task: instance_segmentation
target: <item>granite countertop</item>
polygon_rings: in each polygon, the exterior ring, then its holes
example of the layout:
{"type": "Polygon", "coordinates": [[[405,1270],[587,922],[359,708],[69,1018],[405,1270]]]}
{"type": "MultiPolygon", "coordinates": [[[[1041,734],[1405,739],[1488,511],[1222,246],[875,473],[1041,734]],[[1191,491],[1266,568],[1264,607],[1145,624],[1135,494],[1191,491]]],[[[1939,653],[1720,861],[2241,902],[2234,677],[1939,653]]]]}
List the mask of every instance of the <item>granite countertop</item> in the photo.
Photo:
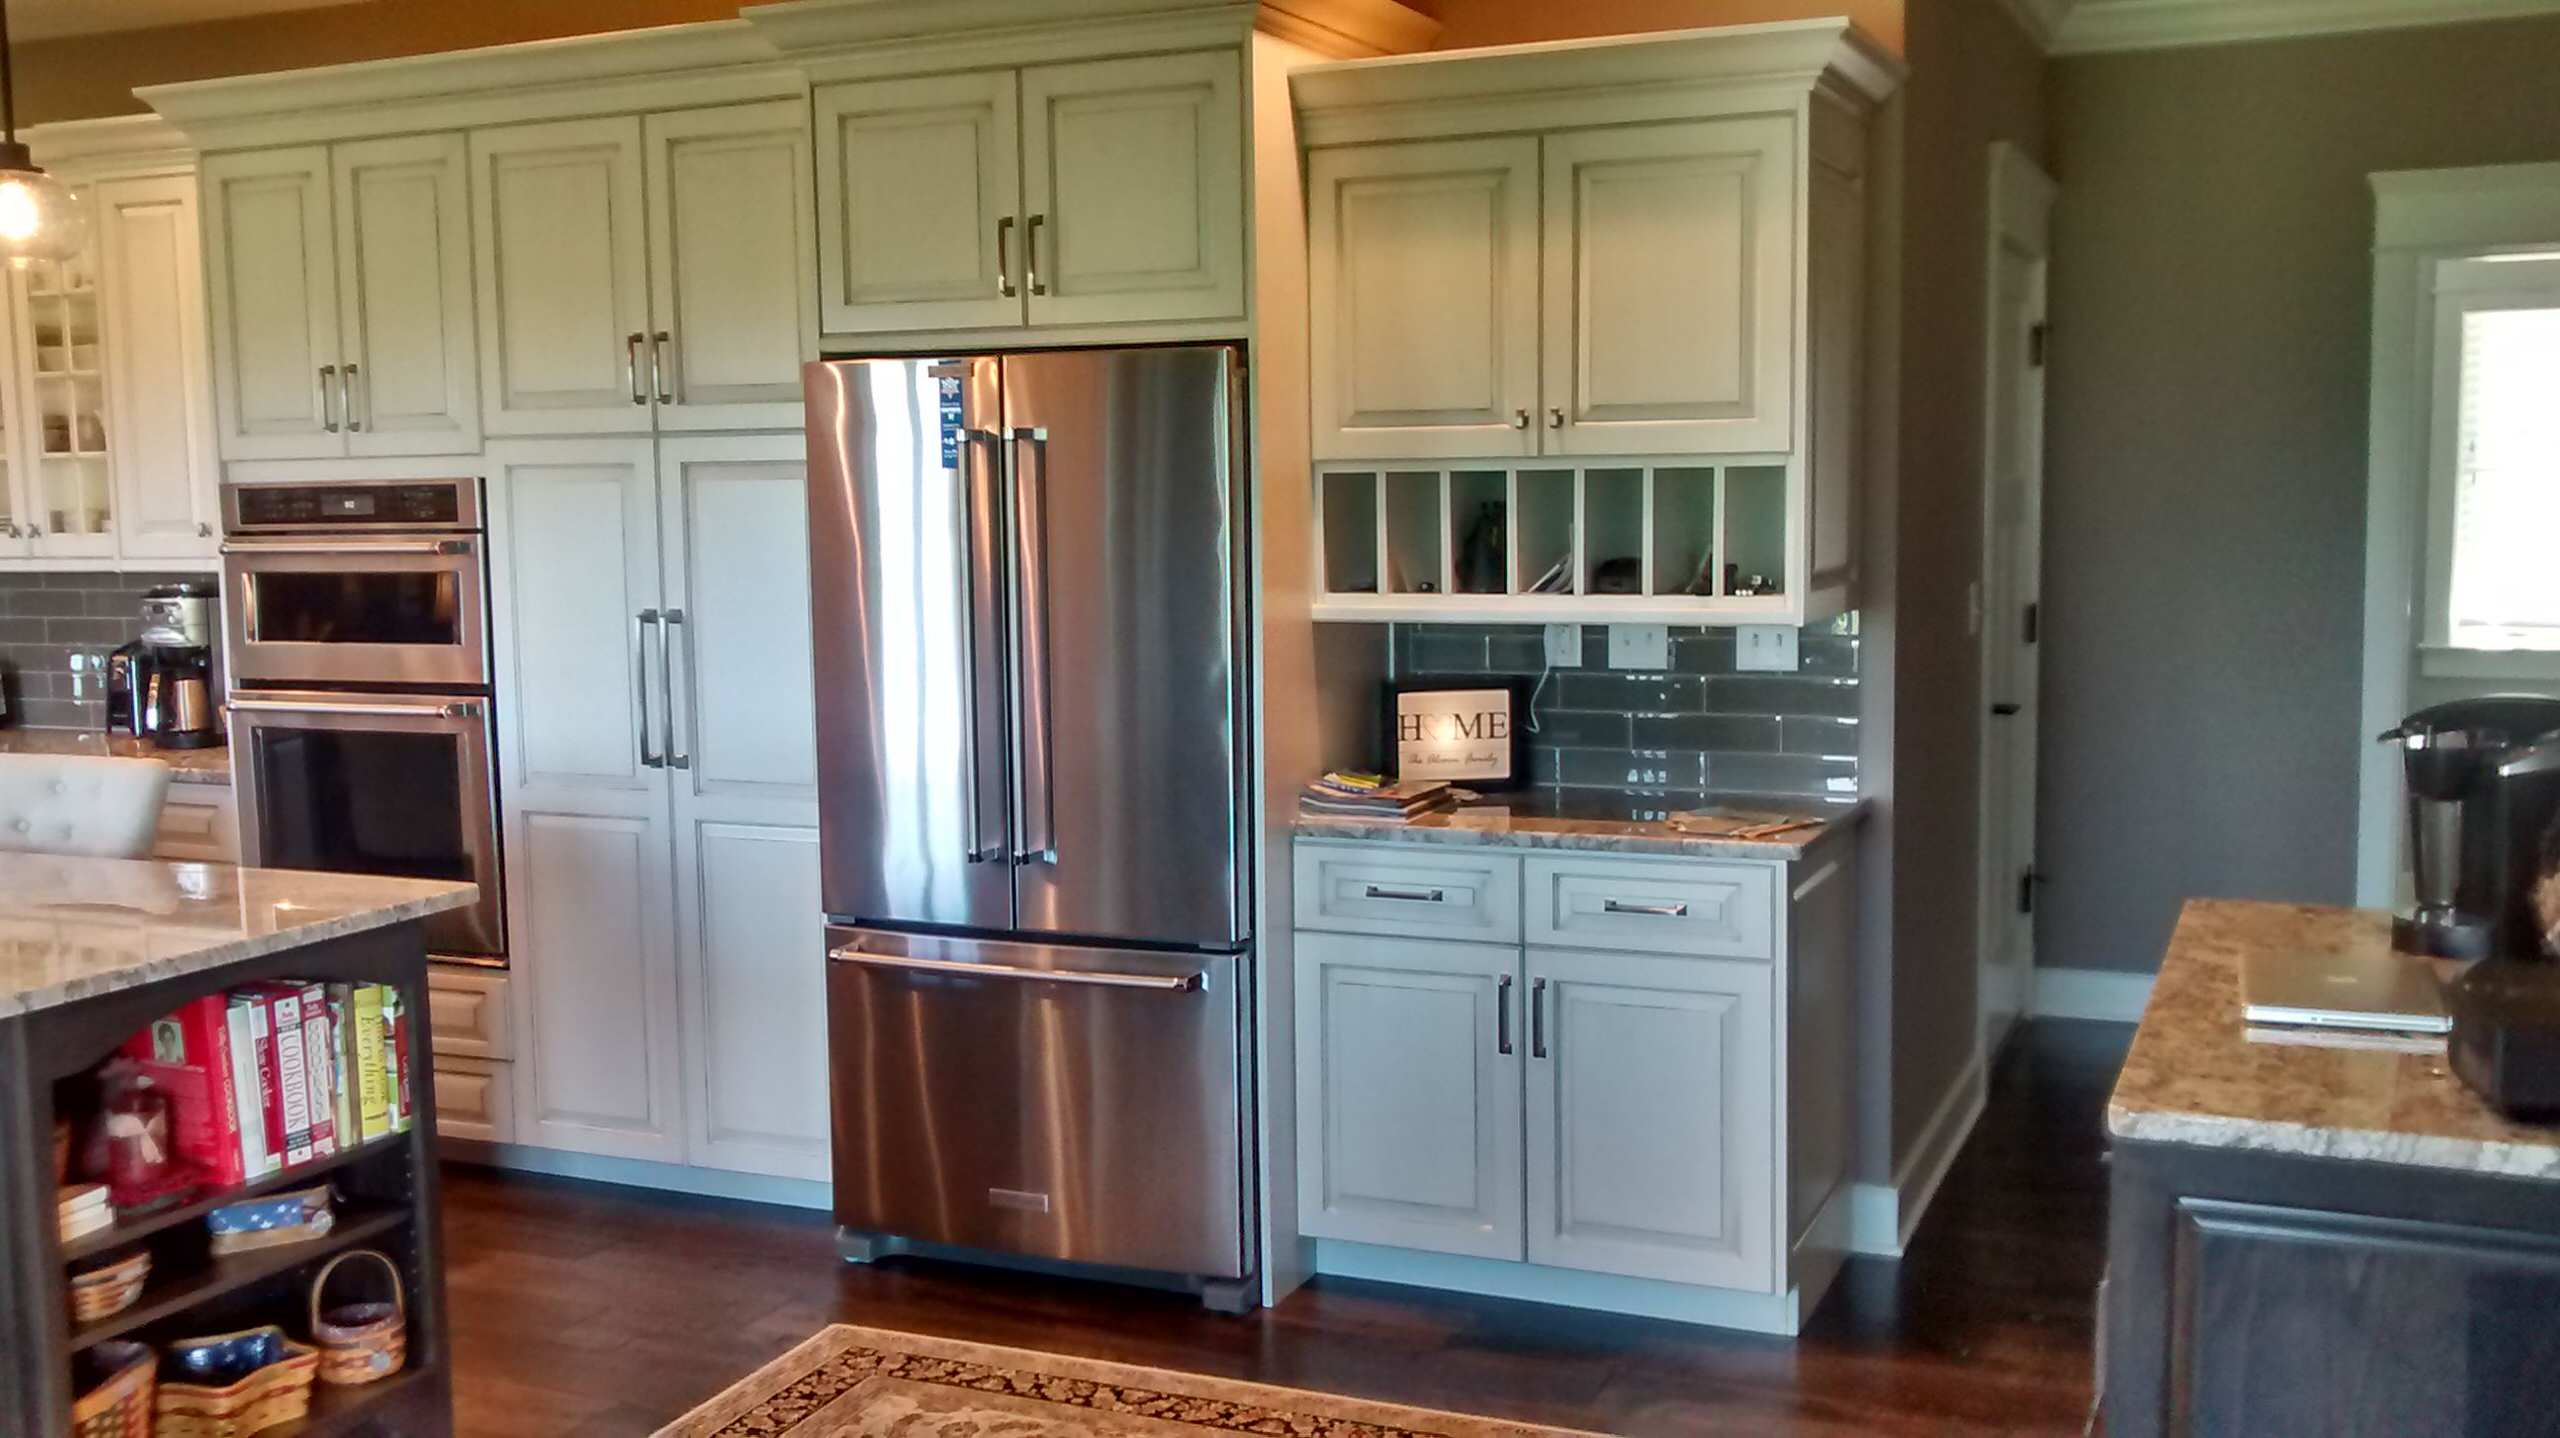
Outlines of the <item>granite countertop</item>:
{"type": "Polygon", "coordinates": [[[2388,952],[2391,916],[2377,911],[2199,899],[2186,904],[2108,1109],[2108,1132],[2118,1139],[2253,1150],[2560,1181],[2560,1130],[2517,1125],[2497,1115],[2453,1074],[2439,1041],[2422,1052],[2346,1047],[2322,1035],[2287,1035],[2293,1043],[2252,1036],[2242,1014],[2238,979],[2243,955],[2253,951],[2388,952]]]}
{"type": "Polygon", "coordinates": [[[191,750],[156,749],[149,741],[132,736],[92,730],[22,728],[0,730],[0,753],[91,755],[162,760],[172,766],[172,782],[229,786],[232,776],[231,754],[226,745],[191,750]]]}
{"type": "Polygon", "coordinates": [[[236,962],[467,906],[477,900],[476,886],[460,883],[171,862],[0,853],[0,1018],[19,1016],[166,979],[216,970],[236,962]]]}
{"type": "MultiPolygon", "coordinates": [[[[1863,816],[1864,804],[1802,808],[1805,817],[1819,820],[1818,826],[1767,839],[1740,840],[1681,833],[1662,821],[1525,794],[1498,796],[1406,822],[1300,813],[1293,830],[1301,838],[1430,845],[1489,847],[1695,858],[1734,858],[1793,861],[1830,835],[1853,826],[1863,816]]],[[[1766,800],[1737,801],[1737,806],[1767,813],[1779,810],[1766,800]]]]}

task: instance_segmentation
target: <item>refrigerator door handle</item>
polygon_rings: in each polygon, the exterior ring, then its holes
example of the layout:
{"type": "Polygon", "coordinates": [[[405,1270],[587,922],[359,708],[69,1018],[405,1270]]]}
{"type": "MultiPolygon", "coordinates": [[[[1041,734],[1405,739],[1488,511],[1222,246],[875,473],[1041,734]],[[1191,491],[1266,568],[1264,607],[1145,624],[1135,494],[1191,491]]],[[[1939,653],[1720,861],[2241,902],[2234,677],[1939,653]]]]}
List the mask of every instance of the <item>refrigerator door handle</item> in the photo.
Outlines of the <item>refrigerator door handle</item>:
{"type": "Polygon", "coordinates": [[[1015,828],[1021,839],[1013,857],[1016,866],[1057,863],[1052,739],[1054,727],[1049,632],[1047,490],[1047,428],[1014,426],[1006,436],[1019,454],[1026,446],[1032,462],[1016,469],[1016,534],[1022,584],[1017,599],[1016,689],[1020,715],[1015,828]]]}
{"type": "Polygon", "coordinates": [[[1182,993],[1198,992],[1203,986],[1207,975],[1197,972],[1186,975],[1051,969],[1014,965],[868,952],[853,944],[832,949],[828,955],[834,961],[881,968],[973,978],[1182,993]]]}
{"type": "MultiPolygon", "coordinates": [[[[961,695],[967,759],[962,772],[967,813],[966,860],[972,864],[998,862],[1010,857],[1004,843],[987,844],[982,821],[986,788],[982,772],[982,703],[979,667],[983,640],[978,626],[980,535],[981,522],[992,518],[977,504],[979,463],[995,463],[995,451],[1002,438],[992,430],[973,428],[963,431],[968,448],[961,475],[961,555],[963,661],[961,695]]],[[[992,553],[997,546],[991,543],[985,547],[992,553]]]]}

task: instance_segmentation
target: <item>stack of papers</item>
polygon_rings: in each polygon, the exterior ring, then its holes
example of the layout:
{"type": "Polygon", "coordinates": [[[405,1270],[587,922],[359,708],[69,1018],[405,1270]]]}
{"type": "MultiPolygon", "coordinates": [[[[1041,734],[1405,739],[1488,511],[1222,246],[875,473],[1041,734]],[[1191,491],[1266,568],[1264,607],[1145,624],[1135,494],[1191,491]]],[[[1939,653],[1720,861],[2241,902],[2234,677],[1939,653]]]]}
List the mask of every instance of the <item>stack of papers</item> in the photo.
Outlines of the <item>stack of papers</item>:
{"type": "Polygon", "coordinates": [[[1334,772],[1306,786],[1301,795],[1301,810],[1308,814],[1404,821],[1455,806],[1457,793],[1446,781],[1416,781],[1390,784],[1377,774],[1334,772]]]}

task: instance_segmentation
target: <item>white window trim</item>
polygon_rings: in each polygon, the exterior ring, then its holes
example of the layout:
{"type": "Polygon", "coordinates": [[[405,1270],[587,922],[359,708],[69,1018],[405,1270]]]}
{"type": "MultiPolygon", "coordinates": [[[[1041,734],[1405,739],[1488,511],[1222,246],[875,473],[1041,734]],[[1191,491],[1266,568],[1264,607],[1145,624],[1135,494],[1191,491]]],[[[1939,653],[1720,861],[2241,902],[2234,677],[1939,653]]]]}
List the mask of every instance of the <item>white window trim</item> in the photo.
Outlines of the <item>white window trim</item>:
{"type": "Polygon", "coordinates": [[[2393,751],[2371,740],[2408,713],[2411,684],[2421,662],[2426,674],[2491,679],[2560,678],[2560,661],[2548,676],[2535,671],[2545,654],[2492,655],[2484,651],[2448,652],[2425,639],[2422,584],[2428,579],[2433,453],[2431,418],[2437,369],[2434,273],[2441,260],[2548,251],[2560,242],[2560,163],[2378,173],[2370,177],[2376,196],[2363,675],[2361,707],[2356,891],[2359,904],[2392,904],[2399,882],[2402,818],[2400,766],[2393,751]]]}
{"type": "Polygon", "coordinates": [[[2547,680],[2560,678],[2560,644],[2497,649],[2455,642],[2449,609],[2455,543],[2463,318],[2474,311],[2522,304],[2544,306],[2560,302],[2560,242],[2551,249],[2518,252],[2506,247],[2458,256],[2430,256],[2423,265],[2432,299],[2431,373],[2426,390],[2427,474],[2425,583],[2417,598],[2423,637],[2418,648],[2420,671],[2428,676],[2491,680],[2547,680]]]}

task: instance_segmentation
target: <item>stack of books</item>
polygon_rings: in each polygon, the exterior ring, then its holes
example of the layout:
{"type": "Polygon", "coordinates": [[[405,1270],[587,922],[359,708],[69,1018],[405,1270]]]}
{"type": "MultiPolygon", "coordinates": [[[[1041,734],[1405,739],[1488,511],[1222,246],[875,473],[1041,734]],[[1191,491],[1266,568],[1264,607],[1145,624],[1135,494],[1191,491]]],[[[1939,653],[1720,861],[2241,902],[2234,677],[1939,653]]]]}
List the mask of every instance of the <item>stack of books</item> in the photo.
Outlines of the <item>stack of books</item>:
{"type": "Polygon", "coordinates": [[[199,1183],[234,1187],[412,1127],[423,1044],[397,991],[387,986],[285,982],[260,984],[196,1000],[131,1039],[123,1052],[170,1100],[173,1148],[199,1183]]]}
{"type": "Polygon", "coordinates": [[[1301,796],[1301,812],[1313,815],[1362,818],[1401,822],[1454,807],[1457,793],[1446,781],[1411,781],[1390,784],[1377,774],[1332,772],[1305,786],[1301,796]]]}
{"type": "Polygon", "coordinates": [[[62,1186],[59,1190],[58,1213],[61,1242],[67,1243],[112,1226],[117,1221],[107,1186],[102,1183],[81,1183],[62,1186]]]}

